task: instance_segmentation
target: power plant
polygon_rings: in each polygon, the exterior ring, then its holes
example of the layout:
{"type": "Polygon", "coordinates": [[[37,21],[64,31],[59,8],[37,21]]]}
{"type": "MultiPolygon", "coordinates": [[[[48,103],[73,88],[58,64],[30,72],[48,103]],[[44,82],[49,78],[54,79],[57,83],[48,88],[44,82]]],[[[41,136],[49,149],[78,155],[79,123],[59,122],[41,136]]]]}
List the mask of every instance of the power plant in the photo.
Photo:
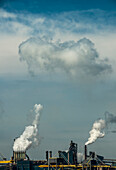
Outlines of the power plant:
{"type": "Polygon", "coordinates": [[[103,138],[105,134],[104,131],[103,131],[108,123],[114,123],[114,120],[116,120],[116,116],[115,116],[111,114],[107,113],[107,120],[101,119],[96,120],[93,124],[92,128],[89,132],[90,136],[85,144],[84,149],[84,154],[78,152],[78,145],[72,141],[70,143],[68,150],[60,150],[57,152],[58,156],[53,157],[52,151],[46,151],[45,158],[45,160],[30,160],[29,156],[25,153],[32,145],[33,144],[38,144],[38,141],[39,142],[37,137],[38,133],[38,127],[40,119],[41,109],[42,111],[43,107],[41,104],[35,104],[33,110],[35,113],[35,117],[31,125],[25,127],[25,129],[21,135],[17,138],[14,140],[13,151],[13,155],[10,160],[6,160],[6,159],[0,152],[0,156],[2,159],[0,162],[0,170],[112,170],[116,169],[116,159],[104,159],[104,157],[100,155],[97,155],[96,152],[91,152],[91,150],[88,154],[87,147],[88,145],[95,142],[98,138],[103,138]],[[79,155],[80,153],[82,159],[80,161],[79,159],[79,155]]]}
{"type": "Polygon", "coordinates": [[[58,151],[58,157],[53,157],[52,155],[52,151],[46,151],[46,153],[45,160],[40,160],[34,161],[29,159],[29,156],[25,153],[27,152],[19,151],[17,152],[13,151],[13,155],[11,158],[11,160],[6,160],[6,158],[1,161],[0,162],[0,170],[111,170],[116,169],[116,159],[104,159],[104,157],[96,154],[95,152],[89,152],[89,155],[87,149],[87,145],[84,146],[84,151],[83,160],[80,162],[79,163],[78,156],[78,149],[77,144],[72,141],[71,142],[69,148],[67,151],[58,151]]]}

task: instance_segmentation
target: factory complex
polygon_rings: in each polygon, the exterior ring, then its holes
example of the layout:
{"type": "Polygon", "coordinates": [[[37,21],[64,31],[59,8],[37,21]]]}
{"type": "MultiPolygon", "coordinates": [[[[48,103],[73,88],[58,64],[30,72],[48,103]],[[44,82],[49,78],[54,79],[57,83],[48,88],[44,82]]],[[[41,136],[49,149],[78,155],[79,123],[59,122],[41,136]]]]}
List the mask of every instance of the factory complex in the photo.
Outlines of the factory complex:
{"type": "Polygon", "coordinates": [[[26,153],[26,151],[24,152],[20,151],[17,152],[13,151],[13,155],[11,158],[11,160],[6,160],[4,157],[0,162],[0,170],[115,170],[116,168],[116,159],[104,159],[104,157],[96,154],[95,152],[89,152],[89,154],[88,155],[87,149],[87,145],[84,146],[84,151],[83,158],[80,162],[78,159],[78,149],[77,144],[72,141],[71,142],[69,148],[67,151],[58,151],[58,157],[53,157],[52,155],[52,151],[46,151],[46,159],[44,160],[40,160],[34,161],[29,159],[29,157],[26,153]]]}

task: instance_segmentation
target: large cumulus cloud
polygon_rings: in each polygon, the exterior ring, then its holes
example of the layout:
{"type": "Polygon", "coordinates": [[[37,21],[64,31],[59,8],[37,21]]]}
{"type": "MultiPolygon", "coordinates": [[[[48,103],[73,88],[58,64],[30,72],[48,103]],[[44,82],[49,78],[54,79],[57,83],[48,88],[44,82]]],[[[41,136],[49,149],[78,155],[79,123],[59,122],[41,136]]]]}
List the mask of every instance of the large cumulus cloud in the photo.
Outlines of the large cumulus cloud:
{"type": "Polygon", "coordinates": [[[31,38],[26,41],[20,44],[19,49],[20,58],[22,61],[26,61],[27,65],[28,65],[28,69],[31,74],[38,74],[42,72],[46,73],[49,72],[62,72],[75,76],[82,74],[86,75],[95,76],[100,75],[105,73],[109,73],[113,70],[111,66],[106,59],[102,60],[100,59],[99,55],[94,46],[94,43],[90,40],[86,38],[83,38],[77,41],[78,42],[73,41],[59,42],[61,41],[54,42],[53,40],[49,40],[46,38],[31,38]]]}

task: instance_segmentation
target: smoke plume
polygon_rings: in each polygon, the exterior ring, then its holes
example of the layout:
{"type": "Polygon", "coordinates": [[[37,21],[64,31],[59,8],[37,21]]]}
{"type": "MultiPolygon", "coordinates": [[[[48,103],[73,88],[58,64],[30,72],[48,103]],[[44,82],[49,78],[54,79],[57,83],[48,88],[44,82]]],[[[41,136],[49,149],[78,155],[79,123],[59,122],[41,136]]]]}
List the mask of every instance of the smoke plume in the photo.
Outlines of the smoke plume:
{"type": "Polygon", "coordinates": [[[84,157],[83,153],[77,153],[77,157],[78,163],[82,163],[82,162],[84,158],[84,157]]]}
{"type": "Polygon", "coordinates": [[[106,59],[102,60],[101,60],[97,51],[94,46],[94,43],[90,40],[86,38],[83,38],[76,42],[74,41],[69,41],[63,42],[61,43],[60,41],[54,42],[45,38],[46,39],[38,38],[31,38],[26,41],[20,44],[19,48],[20,60],[22,61],[26,61],[26,62],[28,66],[29,73],[32,75],[36,75],[42,72],[42,73],[55,72],[63,72],[75,77],[81,74],[87,75],[94,76],[100,75],[105,73],[109,73],[113,70],[111,66],[106,59]]]}
{"type": "Polygon", "coordinates": [[[107,110],[105,113],[105,120],[107,125],[111,123],[116,123],[116,115],[113,114],[108,112],[107,110]]]}
{"type": "MultiPolygon", "coordinates": [[[[109,125],[112,124],[116,123],[116,115],[113,114],[108,112],[107,110],[105,113],[105,120],[101,119],[98,120],[94,122],[93,126],[91,131],[89,132],[90,136],[88,139],[88,141],[84,144],[87,145],[88,145],[96,141],[98,139],[96,138],[101,138],[105,136],[105,133],[103,131],[106,127],[107,129],[109,125]]],[[[114,130],[111,130],[106,132],[115,133],[116,133],[116,131],[114,130]]]]}
{"type": "Polygon", "coordinates": [[[104,129],[106,125],[105,120],[101,119],[100,119],[96,121],[95,121],[93,125],[92,130],[89,132],[90,136],[88,139],[88,141],[84,144],[87,145],[88,145],[96,141],[98,137],[99,138],[100,138],[104,137],[105,133],[103,132],[103,128],[104,129]]]}
{"type": "Polygon", "coordinates": [[[40,113],[43,108],[44,107],[40,104],[35,104],[34,107],[34,109],[33,109],[35,113],[36,113],[35,118],[32,123],[32,125],[25,127],[25,129],[21,136],[14,141],[13,150],[16,151],[25,151],[31,147],[32,143],[35,143],[37,145],[39,141],[38,141],[37,137],[38,133],[38,128],[40,117],[40,113]]]}

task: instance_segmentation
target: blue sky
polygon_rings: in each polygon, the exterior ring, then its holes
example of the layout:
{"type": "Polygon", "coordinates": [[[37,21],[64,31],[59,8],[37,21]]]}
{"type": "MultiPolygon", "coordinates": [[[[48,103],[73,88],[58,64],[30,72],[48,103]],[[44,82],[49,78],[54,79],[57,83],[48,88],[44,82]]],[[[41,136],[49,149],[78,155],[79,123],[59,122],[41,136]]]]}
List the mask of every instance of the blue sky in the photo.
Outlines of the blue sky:
{"type": "Polygon", "coordinates": [[[116,4],[115,0],[101,0],[103,1],[97,0],[99,1],[93,0],[87,0],[89,1],[83,0],[60,0],[56,1],[52,0],[46,0],[40,1],[42,0],[36,0],[32,1],[24,0],[19,1],[11,0],[12,1],[6,0],[7,1],[2,0],[1,3],[2,6],[6,9],[10,11],[27,11],[33,13],[39,13],[37,12],[46,13],[52,12],[54,13],[58,12],[71,11],[82,10],[95,9],[110,10],[108,11],[116,10],[116,4]],[[26,3],[26,7],[25,9],[25,5],[26,3]]]}
{"type": "MultiPolygon", "coordinates": [[[[116,0],[62,0],[54,1],[41,0],[25,1],[27,0],[14,1],[4,0],[0,2],[0,78],[0,113],[1,117],[0,124],[0,133],[1,137],[0,144],[0,152],[9,158],[12,154],[13,139],[21,134],[26,126],[32,122],[30,111],[36,103],[44,106],[39,128],[39,133],[42,139],[39,147],[35,148],[31,148],[28,152],[31,158],[36,158],[41,159],[45,158],[45,150],[53,150],[54,154],[59,150],[66,150],[71,139],[78,143],[79,147],[79,152],[83,152],[84,144],[89,136],[89,132],[95,120],[104,117],[105,110],[116,115],[116,110],[115,106],[116,100],[116,76],[116,46],[116,0]]],[[[111,133],[107,133],[103,139],[99,139],[93,144],[88,147],[91,150],[95,151],[99,154],[103,155],[107,158],[111,158],[115,157],[115,145],[116,135],[111,133]]],[[[108,127],[115,130],[115,124],[108,127]]]]}

